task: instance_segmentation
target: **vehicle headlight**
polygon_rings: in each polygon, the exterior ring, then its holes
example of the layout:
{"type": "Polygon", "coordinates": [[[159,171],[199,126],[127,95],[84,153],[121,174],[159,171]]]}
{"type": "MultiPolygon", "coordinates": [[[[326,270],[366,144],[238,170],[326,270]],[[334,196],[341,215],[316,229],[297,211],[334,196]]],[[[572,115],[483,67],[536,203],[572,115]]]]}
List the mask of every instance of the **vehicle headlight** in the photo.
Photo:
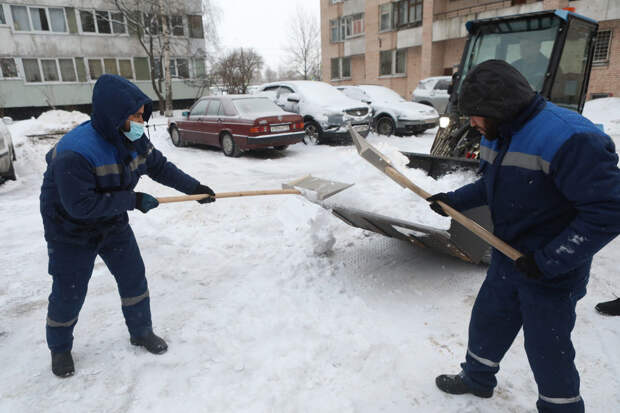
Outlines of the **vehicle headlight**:
{"type": "Polygon", "coordinates": [[[439,118],[439,126],[442,128],[447,128],[450,124],[450,118],[447,116],[443,116],[439,118]]]}

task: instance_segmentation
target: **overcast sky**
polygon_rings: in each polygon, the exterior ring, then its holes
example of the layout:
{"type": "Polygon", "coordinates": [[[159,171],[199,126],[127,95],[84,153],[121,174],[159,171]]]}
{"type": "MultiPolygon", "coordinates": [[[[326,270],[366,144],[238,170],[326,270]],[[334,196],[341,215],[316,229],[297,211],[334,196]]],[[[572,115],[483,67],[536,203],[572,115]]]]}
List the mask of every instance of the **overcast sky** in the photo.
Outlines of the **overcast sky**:
{"type": "Polygon", "coordinates": [[[221,44],[223,50],[239,47],[253,47],[264,58],[266,65],[276,70],[285,57],[285,48],[288,40],[287,35],[290,25],[290,17],[295,15],[298,5],[315,16],[318,25],[320,10],[320,0],[211,0],[219,9],[220,18],[217,26],[221,44]]]}

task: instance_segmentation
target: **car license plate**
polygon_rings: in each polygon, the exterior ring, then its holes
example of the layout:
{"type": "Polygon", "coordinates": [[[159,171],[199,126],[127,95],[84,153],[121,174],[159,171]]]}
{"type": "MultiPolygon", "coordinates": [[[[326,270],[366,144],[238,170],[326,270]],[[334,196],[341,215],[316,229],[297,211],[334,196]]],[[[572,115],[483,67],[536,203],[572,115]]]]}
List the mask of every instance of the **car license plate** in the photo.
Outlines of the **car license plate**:
{"type": "Polygon", "coordinates": [[[364,125],[366,124],[362,125],[357,125],[353,126],[353,129],[357,131],[364,131],[368,130],[368,125],[364,125]]]}
{"type": "Polygon", "coordinates": [[[277,126],[271,126],[271,132],[280,132],[289,131],[290,129],[289,125],[279,125],[277,126]]]}

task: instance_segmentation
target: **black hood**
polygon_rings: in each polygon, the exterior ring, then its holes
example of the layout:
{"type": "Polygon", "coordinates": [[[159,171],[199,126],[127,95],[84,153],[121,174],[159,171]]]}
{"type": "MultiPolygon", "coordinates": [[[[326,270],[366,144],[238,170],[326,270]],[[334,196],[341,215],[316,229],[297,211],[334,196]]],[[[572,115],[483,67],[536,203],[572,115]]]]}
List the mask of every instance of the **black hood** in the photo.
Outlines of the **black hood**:
{"type": "Polygon", "coordinates": [[[507,62],[500,60],[489,60],[479,64],[468,73],[461,86],[458,103],[459,112],[467,116],[480,116],[495,119],[501,124],[514,120],[533,100],[536,94],[523,75],[507,62]]]}

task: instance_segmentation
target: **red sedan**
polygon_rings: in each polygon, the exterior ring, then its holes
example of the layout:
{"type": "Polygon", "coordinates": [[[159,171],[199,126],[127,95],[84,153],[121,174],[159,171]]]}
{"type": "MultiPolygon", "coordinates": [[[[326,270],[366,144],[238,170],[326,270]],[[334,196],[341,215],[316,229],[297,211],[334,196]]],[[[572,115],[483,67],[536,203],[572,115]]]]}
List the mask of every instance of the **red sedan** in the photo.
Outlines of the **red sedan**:
{"type": "Polygon", "coordinates": [[[272,147],[279,150],[284,150],[289,145],[302,141],[304,134],[304,125],[302,116],[284,111],[268,98],[250,95],[206,96],[195,102],[189,111],[183,112],[182,119],[173,119],[168,121],[168,129],[174,146],[184,146],[191,143],[202,144],[221,148],[226,156],[238,157],[243,150],[247,150],[272,147]]]}

